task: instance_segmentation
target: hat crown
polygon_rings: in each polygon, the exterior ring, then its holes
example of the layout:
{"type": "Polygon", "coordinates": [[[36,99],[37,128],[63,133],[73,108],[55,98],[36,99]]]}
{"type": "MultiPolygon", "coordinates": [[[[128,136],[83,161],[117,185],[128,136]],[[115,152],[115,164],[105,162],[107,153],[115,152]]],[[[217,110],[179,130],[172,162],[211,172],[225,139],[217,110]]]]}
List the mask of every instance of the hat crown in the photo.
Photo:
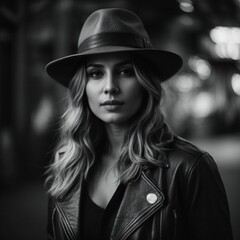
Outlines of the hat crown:
{"type": "Polygon", "coordinates": [[[115,33],[131,34],[137,36],[150,43],[149,37],[140,18],[135,14],[129,11],[124,9],[114,8],[110,8],[106,9],[101,9],[96,11],[89,16],[86,20],[82,28],[79,38],[78,43],[78,48],[81,44],[81,43],[90,37],[95,36],[99,34],[108,33],[114,34],[115,33]]]}
{"type": "Polygon", "coordinates": [[[182,60],[180,56],[172,52],[162,50],[153,48],[148,35],[140,18],[135,14],[128,10],[116,8],[109,8],[105,9],[101,9],[94,12],[88,17],[83,25],[79,38],[78,44],[77,53],[66,56],[55,60],[51,62],[46,66],[46,70],[49,75],[63,85],[68,87],[69,83],[73,78],[77,71],[83,64],[87,56],[93,56],[97,54],[121,53],[122,52],[133,54],[140,58],[144,58],[159,74],[159,80],[163,81],[169,78],[179,70],[182,64],[182,60]]]}

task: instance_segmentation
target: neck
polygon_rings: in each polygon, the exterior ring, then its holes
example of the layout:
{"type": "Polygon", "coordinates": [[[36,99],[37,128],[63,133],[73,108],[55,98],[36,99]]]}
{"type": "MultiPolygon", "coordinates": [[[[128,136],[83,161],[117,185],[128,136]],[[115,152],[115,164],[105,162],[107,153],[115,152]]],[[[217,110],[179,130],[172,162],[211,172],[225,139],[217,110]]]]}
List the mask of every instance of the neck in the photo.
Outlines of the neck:
{"type": "Polygon", "coordinates": [[[116,125],[110,124],[108,124],[105,126],[109,142],[109,151],[108,153],[117,157],[119,156],[121,149],[123,141],[124,129],[123,127],[116,125]]]}

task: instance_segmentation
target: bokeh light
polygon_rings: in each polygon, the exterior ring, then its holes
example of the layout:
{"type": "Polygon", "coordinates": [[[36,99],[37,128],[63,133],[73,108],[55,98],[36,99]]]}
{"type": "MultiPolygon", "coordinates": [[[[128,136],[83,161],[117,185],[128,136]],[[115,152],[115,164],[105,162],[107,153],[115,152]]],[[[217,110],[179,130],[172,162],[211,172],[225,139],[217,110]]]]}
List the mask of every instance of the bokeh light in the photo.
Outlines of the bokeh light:
{"type": "Polygon", "coordinates": [[[214,110],[215,106],[215,100],[214,95],[208,92],[200,92],[193,101],[194,101],[192,107],[192,112],[194,117],[199,118],[205,118],[209,116],[214,110]]]}
{"type": "Polygon", "coordinates": [[[211,40],[215,43],[215,51],[218,57],[223,58],[238,60],[240,59],[240,28],[236,27],[227,27],[217,26],[210,31],[210,36],[211,40]]]}
{"type": "Polygon", "coordinates": [[[231,82],[232,88],[235,93],[240,96],[240,74],[235,73],[232,75],[231,82]]]}
{"type": "Polygon", "coordinates": [[[183,92],[188,92],[192,91],[192,90],[200,85],[198,78],[193,74],[182,74],[184,75],[180,75],[176,80],[175,87],[176,87],[178,91],[183,92]]]}
{"type": "Polygon", "coordinates": [[[194,57],[190,57],[188,63],[190,68],[195,72],[196,72],[201,80],[205,80],[209,78],[211,74],[211,67],[208,61],[200,58],[197,56],[192,56],[194,57]]]}

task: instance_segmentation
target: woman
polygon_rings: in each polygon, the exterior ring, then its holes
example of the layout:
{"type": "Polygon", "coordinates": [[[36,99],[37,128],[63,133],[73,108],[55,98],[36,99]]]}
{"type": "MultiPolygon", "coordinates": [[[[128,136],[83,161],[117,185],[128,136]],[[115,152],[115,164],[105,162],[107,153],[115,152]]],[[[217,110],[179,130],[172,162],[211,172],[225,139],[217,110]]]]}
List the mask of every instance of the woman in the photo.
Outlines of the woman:
{"type": "Polygon", "coordinates": [[[48,180],[50,200],[49,205],[49,239],[127,239],[136,240],[156,239],[167,240],[178,239],[193,240],[232,239],[228,205],[224,187],[215,164],[209,154],[199,149],[192,144],[174,135],[164,120],[160,107],[162,95],[161,82],[175,74],[181,66],[183,60],[177,55],[170,52],[154,49],[140,19],[130,11],[119,9],[101,9],[90,15],[86,21],[80,34],[77,53],[54,61],[48,64],[46,68],[48,74],[69,89],[69,105],[62,119],[61,138],[57,147],[54,161],[50,167],[48,180]]]}

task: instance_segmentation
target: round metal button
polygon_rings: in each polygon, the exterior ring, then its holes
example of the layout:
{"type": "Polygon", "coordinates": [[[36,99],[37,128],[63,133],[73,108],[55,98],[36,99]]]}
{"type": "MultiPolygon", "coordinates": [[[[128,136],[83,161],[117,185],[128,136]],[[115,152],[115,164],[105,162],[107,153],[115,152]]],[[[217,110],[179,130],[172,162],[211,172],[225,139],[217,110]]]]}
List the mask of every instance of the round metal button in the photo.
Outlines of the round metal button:
{"type": "Polygon", "coordinates": [[[157,200],[158,199],[156,194],[152,193],[149,193],[146,198],[147,200],[150,204],[154,204],[157,200]]]}

